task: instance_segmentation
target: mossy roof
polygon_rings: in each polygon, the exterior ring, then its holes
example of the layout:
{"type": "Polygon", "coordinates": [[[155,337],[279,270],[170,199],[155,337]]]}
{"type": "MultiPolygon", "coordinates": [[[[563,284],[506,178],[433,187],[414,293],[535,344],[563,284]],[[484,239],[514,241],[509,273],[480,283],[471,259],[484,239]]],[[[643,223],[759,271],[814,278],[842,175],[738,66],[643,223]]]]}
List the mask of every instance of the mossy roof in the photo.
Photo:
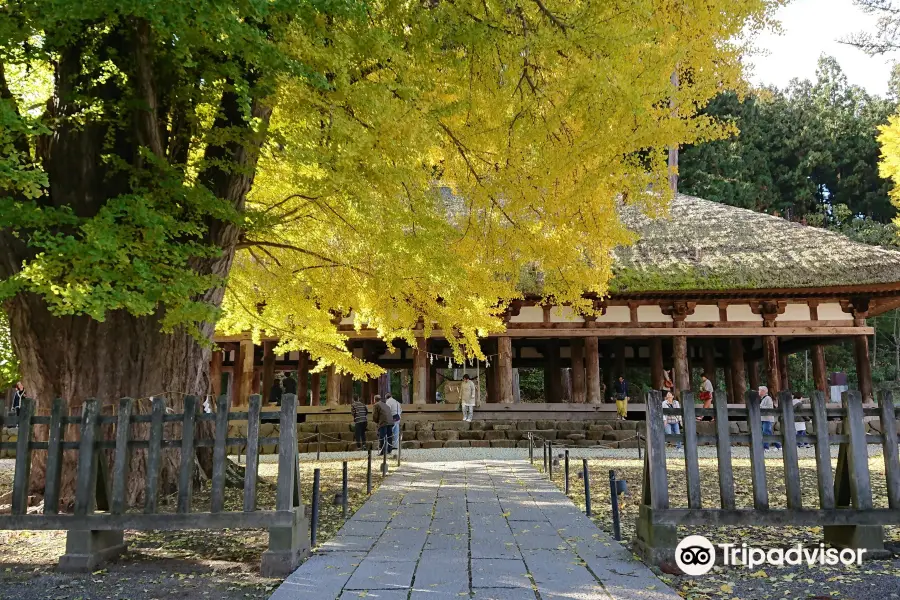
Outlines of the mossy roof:
{"type": "Polygon", "coordinates": [[[633,245],[615,249],[614,279],[610,283],[610,292],[615,293],[685,290],[750,290],[894,284],[900,282],[900,252],[855,242],[844,236],[830,231],[787,221],[781,218],[678,193],[672,202],[667,215],[650,219],[634,206],[623,207],[620,214],[625,224],[640,237],[633,245]]]}

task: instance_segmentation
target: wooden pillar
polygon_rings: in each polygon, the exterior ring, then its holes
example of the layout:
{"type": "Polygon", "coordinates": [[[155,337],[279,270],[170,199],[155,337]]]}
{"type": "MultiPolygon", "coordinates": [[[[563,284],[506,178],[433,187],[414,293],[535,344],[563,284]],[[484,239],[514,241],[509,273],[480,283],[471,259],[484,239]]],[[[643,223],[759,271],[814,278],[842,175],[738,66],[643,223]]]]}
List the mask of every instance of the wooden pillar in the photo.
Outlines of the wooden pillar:
{"type": "Polygon", "coordinates": [[[745,372],[744,349],[742,340],[737,338],[733,338],[729,340],[729,353],[731,377],[732,397],[734,403],[741,404],[744,402],[745,394],[747,390],[745,379],[745,372]]]}
{"type": "Polygon", "coordinates": [[[416,337],[416,350],[414,354],[413,385],[413,404],[425,404],[427,397],[427,342],[425,338],[421,337],[416,337]]]}
{"type": "Polygon", "coordinates": [[[788,354],[779,350],[779,376],[780,385],[779,389],[782,391],[787,391],[791,390],[789,371],[789,361],[788,363],[789,356],[788,354]]]}
{"type": "Polygon", "coordinates": [[[498,388],[499,398],[501,403],[513,403],[512,376],[512,349],[511,338],[507,336],[502,336],[498,338],[498,366],[499,373],[498,388]]]}
{"type": "Polygon", "coordinates": [[[383,374],[379,376],[378,380],[377,389],[377,393],[383,397],[385,397],[389,394],[392,394],[391,383],[391,370],[386,370],[383,374]]]}
{"type": "Polygon", "coordinates": [[[571,338],[571,353],[573,397],[572,399],[574,403],[585,403],[587,394],[586,389],[584,358],[584,341],[579,338],[571,338]]]}
{"type": "Polygon", "coordinates": [[[340,387],[340,404],[345,405],[351,405],[354,387],[354,379],[348,374],[339,375],[340,387]]]}
{"type": "Polygon", "coordinates": [[[584,339],[585,347],[585,360],[586,380],[587,402],[594,404],[598,404],[602,402],[601,392],[599,362],[599,340],[595,337],[588,337],[584,339]]]}
{"type": "Polygon", "coordinates": [[[650,341],[650,365],[651,385],[653,390],[662,390],[664,385],[664,368],[662,342],[662,338],[652,338],[650,341]]]}
{"type": "Polygon", "coordinates": [[[687,337],[682,335],[673,337],[673,364],[674,362],[673,374],[676,396],[680,399],[682,390],[690,390],[690,378],[687,353],[687,337]]]}
{"type": "Polygon", "coordinates": [[[545,385],[545,402],[559,403],[564,401],[564,396],[562,376],[560,360],[560,345],[558,340],[548,340],[547,345],[544,373],[545,385]]]}
{"type": "Polygon", "coordinates": [[[263,341],[263,362],[262,385],[262,395],[265,403],[271,403],[270,396],[275,377],[275,356],[274,349],[277,342],[271,341],[263,341]]]}
{"type": "Polygon", "coordinates": [[[868,348],[868,338],[864,335],[854,336],[854,347],[856,362],[858,383],[863,402],[874,402],[871,366],[868,348]]]}
{"type": "Polygon", "coordinates": [[[727,404],[738,403],[740,402],[735,398],[734,389],[734,384],[732,370],[729,363],[724,366],[724,381],[726,389],[727,404]]]}
{"type": "Polygon", "coordinates": [[[336,370],[333,364],[327,368],[326,375],[326,406],[336,406],[340,404],[340,398],[341,376],[336,370]]]}
{"type": "Polygon", "coordinates": [[[310,375],[310,406],[319,406],[321,402],[321,373],[317,372],[310,375]]]}
{"type": "Polygon", "coordinates": [[[749,381],[749,389],[753,390],[757,390],[760,384],[759,375],[759,360],[752,360],[747,362],[748,375],[749,381]]]}
{"type": "Polygon", "coordinates": [[[830,401],[830,390],[827,383],[827,375],[824,348],[823,345],[817,344],[812,347],[813,376],[815,389],[824,393],[826,402],[830,401]]]}
{"type": "Polygon", "coordinates": [[[715,347],[712,340],[705,340],[702,345],[702,349],[703,369],[708,379],[713,383],[714,390],[717,382],[715,355],[715,347]]]}
{"type": "Polygon", "coordinates": [[[778,342],[777,336],[769,336],[762,337],[766,369],[766,384],[770,394],[774,399],[777,393],[781,391],[780,387],[781,383],[780,372],[779,366],[780,366],[778,342]]]}
{"type": "Polygon", "coordinates": [[[232,400],[233,405],[240,406],[248,405],[254,373],[253,365],[254,359],[254,346],[252,340],[243,340],[239,342],[238,359],[235,365],[235,394],[232,400]]]}
{"type": "Polygon", "coordinates": [[[603,384],[601,387],[601,402],[607,402],[613,393],[614,387],[614,353],[611,345],[603,345],[603,361],[601,373],[603,384]]]}
{"type": "Polygon", "coordinates": [[[429,361],[428,371],[427,394],[427,403],[436,403],[436,396],[438,384],[438,371],[437,366],[429,361]]]}
{"type": "MultiPolygon", "coordinates": [[[[496,355],[490,359],[490,366],[485,368],[485,382],[486,402],[491,403],[495,403],[499,402],[499,356],[496,356],[498,349],[498,344],[493,340],[488,340],[483,343],[487,353],[496,355]]],[[[480,385],[477,381],[475,385],[480,385]]]]}
{"type": "Polygon", "coordinates": [[[212,352],[210,364],[209,387],[209,393],[213,399],[217,399],[221,394],[222,367],[223,363],[223,350],[217,350],[212,352]]]}
{"type": "MultiPolygon", "coordinates": [[[[620,376],[625,377],[626,361],[626,346],[624,340],[616,340],[614,347],[615,356],[614,357],[614,373],[612,373],[612,378],[615,382],[620,376]]],[[[609,395],[611,390],[607,390],[609,395]]]]}
{"type": "Polygon", "coordinates": [[[298,396],[298,404],[305,405],[309,404],[314,405],[318,405],[318,394],[316,394],[316,403],[311,402],[309,392],[310,385],[309,380],[309,353],[300,350],[297,366],[298,396]]]}

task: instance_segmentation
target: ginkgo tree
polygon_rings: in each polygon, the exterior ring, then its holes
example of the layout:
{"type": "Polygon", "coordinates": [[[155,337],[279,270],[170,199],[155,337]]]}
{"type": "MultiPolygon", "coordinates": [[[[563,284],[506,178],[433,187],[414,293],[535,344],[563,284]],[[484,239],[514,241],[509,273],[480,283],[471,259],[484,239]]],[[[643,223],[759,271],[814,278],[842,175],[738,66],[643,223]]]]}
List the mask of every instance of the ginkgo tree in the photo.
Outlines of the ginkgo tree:
{"type": "MultiPolygon", "coordinates": [[[[741,36],[766,26],[779,0],[624,0],[611,2],[526,0],[326,1],[94,0],[90,2],[13,0],[0,5],[0,288],[25,386],[46,412],[53,396],[64,397],[74,410],[88,397],[112,399],[166,393],[177,410],[182,394],[205,394],[213,327],[279,334],[285,348],[301,348],[358,375],[371,369],[350,359],[332,322],[335,313],[353,313],[387,338],[406,337],[417,321],[459,333],[457,339],[472,349],[479,334],[501,327],[496,315],[521,287],[523,272],[547,298],[579,305],[584,291],[602,294],[610,273],[609,249],[630,239],[615,217],[617,198],[656,210],[665,203],[666,147],[716,137],[723,127],[696,113],[716,92],[740,86],[741,36]]],[[[174,482],[176,462],[164,463],[161,482],[174,482]]],[[[43,475],[40,456],[31,472],[37,488],[43,475]]],[[[129,499],[138,499],[144,487],[136,482],[129,499]]],[[[138,451],[131,472],[143,472],[138,451]]]]}

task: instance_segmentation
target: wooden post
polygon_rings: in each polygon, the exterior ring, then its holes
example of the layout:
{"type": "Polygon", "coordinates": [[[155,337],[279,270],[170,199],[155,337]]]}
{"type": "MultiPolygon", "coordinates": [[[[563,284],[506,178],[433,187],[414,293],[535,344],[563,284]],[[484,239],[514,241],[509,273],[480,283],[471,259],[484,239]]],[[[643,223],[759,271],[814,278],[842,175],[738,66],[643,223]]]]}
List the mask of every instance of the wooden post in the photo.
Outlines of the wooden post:
{"type": "MultiPolygon", "coordinates": [[[[261,397],[257,395],[251,395],[248,410],[248,425],[244,487],[243,506],[245,512],[255,511],[257,506],[257,496],[256,492],[258,477],[259,451],[259,439],[261,404],[261,397]]],[[[282,407],[284,404],[284,398],[282,398],[282,407]]]]}
{"type": "MultiPolygon", "coordinates": [[[[747,390],[745,376],[744,348],[741,340],[736,338],[729,339],[729,349],[730,367],[732,382],[732,397],[734,403],[743,403],[745,398],[745,394],[747,390]]],[[[757,390],[751,386],[753,390],[757,390]]]]}
{"type": "Polygon", "coordinates": [[[213,398],[217,398],[222,394],[221,386],[223,359],[223,350],[216,350],[212,352],[210,364],[209,385],[209,393],[213,398]]]}
{"type": "Polygon", "coordinates": [[[662,409],[662,395],[660,391],[652,390],[647,394],[647,427],[646,450],[644,457],[643,487],[635,533],[635,549],[648,563],[657,564],[663,561],[674,560],[674,553],[677,542],[677,534],[676,527],[672,525],[660,525],[655,522],[654,512],[669,509],[668,481],[665,450],[665,436],[662,409]]]}
{"type": "Polygon", "coordinates": [[[513,379],[513,399],[514,403],[521,403],[521,397],[520,380],[519,371],[516,367],[512,369],[513,379]]]}
{"type": "Polygon", "coordinates": [[[430,359],[427,364],[428,365],[427,398],[426,402],[430,404],[436,403],[436,398],[438,383],[438,366],[433,362],[430,359]]]}
{"type": "Polygon", "coordinates": [[[675,395],[680,398],[682,391],[689,391],[691,388],[690,376],[687,358],[687,340],[686,336],[681,335],[673,337],[673,345],[674,373],[675,395]]]}
{"type": "Polygon", "coordinates": [[[781,392],[787,391],[791,390],[789,374],[789,361],[788,363],[789,353],[783,352],[779,348],[779,388],[781,392]]]}
{"type": "Polygon", "coordinates": [[[494,357],[490,366],[485,369],[486,385],[486,402],[491,403],[495,403],[499,402],[499,357],[494,357]]]}
{"type": "Polygon", "coordinates": [[[331,365],[327,368],[326,375],[326,406],[338,406],[340,403],[340,380],[341,376],[336,370],[335,365],[331,365]]]}
{"type": "Polygon", "coordinates": [[[275,358],[274,348],[277,342],[271,341],[263,341],[263,363],[262,386],[261,394],[265,403],[272,403],[271,390],[274,383],[275,375],[275,358]]]}
{"type": "Polygon", "coordinates": [[[874,402],[871,365],[868,348],[868,338],[864,335],[854,336],[854,347],[857,370],[857,375],[859,387],[863,403],[874,402]]]}
{"type": "Polygon", "coordinates": [[[713,385],[714,390],[717,382],[715,355],[715,347],[712,340],[705,340],[702,345],[702,352],[703,368],[706,375],[713,385]]]}
{"type": "Polygon", "coordinates": [[[585,347],[585,359],[587,394],[587,402],[594,404],[598,404],[602,402],[600,381],[599,360],[599,341],[597,337],[588,337],[584,339],[585,347]]]}
{"type": "Polygon", "coordinates": [[[651,385],[653,389],[659,390],[663,389],[664,381],[664,366],[662,344],[662,338],[652,338],[650,341],[650,363],[651,385]]]}
{"type": "Polygon", "coordinates": [[[241,340],[239,344],[239,350],[235,357],[240,361],[236,360],[235,367],[235,393],[232,397],[232,404],[235,406],[246,406],[251,390],[252,382],[254,375],[254,346],[252,340],[241,340]]]}
{"type": "Polygon", "coordinates": [[[310,390],[309,375],[309,354],[304,351],[300,351],[297,366],[298,396],[298,405],[303,406],[308,404],[314,404],[310,401],[309,388],[310,390]]]}
{"type": "Polygon", "coordinates": [[[777,336],[765,336],[762,338],[766,367],[766,384],[770,394],[774,397],[780,390],[781,381],[778,341],[777,336]]]}
{"type": "Polygon", "coordinates": [[[500,336],[498,339],[498,366],[499,376],[498,383],[499,391],[498,389],[499,398],[501,403],[513,403],[512,376],[512,349],[511,338],[508,336],[500,336]]]}
{"type": "Polygon", "coordinates": [[[425,338],[421,337],[416,337],[416,351],[414,355],[413,384],[413,404],[425,404],[427,397],[427,342],[425,338]]]}
{"type": "Polygon", "coordinates": [[[319,406],[321,402],[321,373],[317,372],[310,375],[310,406],[319,406]]]}
{"type": "Polygon", "coordinates": [[[827,384],[827,375],[824,348],[822,344],[817,344],[811,347],[812,353],[813,376],[815,389],[823,393],[827,403],[830,396],[830,391],[827,384]]]}
{"type": "MultiPolygon", "coordinates": [[[[747,368],[748,372],[749,383],[750,389],[758,389],[760,384],[759,377],[759,360],[751,360],[746,363],[747,368]]],[[[736,402],[740,402],[737,399],[736,402]]]]}
{"type": "Polygon", "coordinates": [[[573,395],[572,399],[574,403],[585,403],[587,396],[584,361],[584,343],[582,339],[578,338],[571,338],[571,352],[572,375],[573,395]]]}

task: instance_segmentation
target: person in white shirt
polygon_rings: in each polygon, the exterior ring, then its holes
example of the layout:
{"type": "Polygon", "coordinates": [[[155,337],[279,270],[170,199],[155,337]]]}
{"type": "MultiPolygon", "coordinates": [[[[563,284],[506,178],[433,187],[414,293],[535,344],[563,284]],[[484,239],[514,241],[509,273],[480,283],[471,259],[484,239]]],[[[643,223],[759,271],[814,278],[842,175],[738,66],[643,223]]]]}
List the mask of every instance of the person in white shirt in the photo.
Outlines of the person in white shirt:
{"type": "MultiPolygon", "coordinates": [[[[767,386],[759,386],[758,391],[760,398],[760,409],[772,409],[776,408],[772,397],[769,395],[767,386]]],[[[761,417],[762,436],[769,436],[773,435],[773,429],[776,416],[764,414],[761,417]]],[[[773,442],[774,449],[781,449],[781,444],[777,442],[773,442]]],[[[764,450],[769,450],[769,444],[767,441],[763,443],[764,450]]]]}
{"type": "MultiPolygon", "coordinates": [[[[664,415],[663,416],[665,431],[666,434],[672,435],[676,435],[680,434],[681,417],[677,415],[664,415]]],[[[667,392],[663,404],[663,409],[680,409],[680,404],[674,397],[671,391],[667,392]]],[[[676,450],[680,450],[682,447],[680,440],[676,446],[676,450]]]]}
{"type": "Polygon", "coordinates": [[[385,402],[391,409],[393,416],[393,447],[399,447],[400,437],[400,421],[402,413],[402,407],[401,403],[394,399],[391,393],[387,393],[385,402]]]}
{"type": "Polygon", "coordinates": [[[463,376],[463,380],[460,386],[461,407],[463,414],[463,419],[466,421],[471,422],[472,420],[476,403],[476,392],[475,383],[471,380],[470,376],[467,374],[463,376]]]}

